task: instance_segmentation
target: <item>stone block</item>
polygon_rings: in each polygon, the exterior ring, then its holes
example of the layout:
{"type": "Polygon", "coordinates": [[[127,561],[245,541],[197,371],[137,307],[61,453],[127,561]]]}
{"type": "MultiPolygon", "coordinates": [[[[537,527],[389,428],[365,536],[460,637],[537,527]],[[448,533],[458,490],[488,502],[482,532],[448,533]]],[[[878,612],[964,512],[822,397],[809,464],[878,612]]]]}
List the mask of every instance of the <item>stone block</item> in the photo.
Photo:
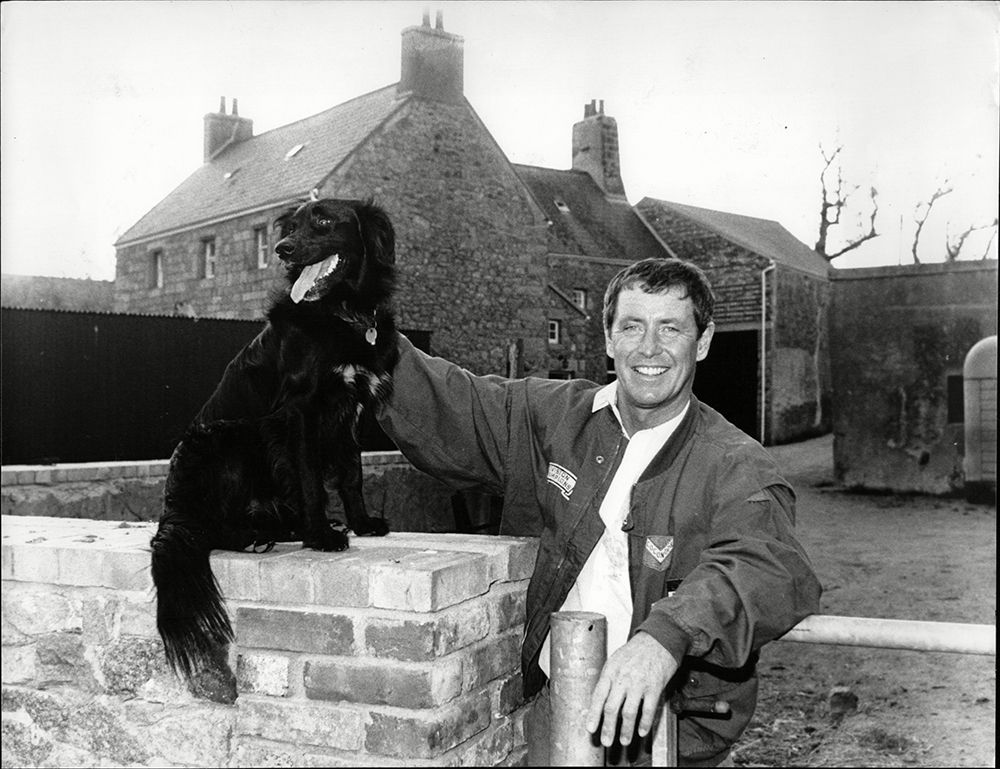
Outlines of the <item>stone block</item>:
{"type": "Polygon", "coordinates": [[[312,566],[313,598],[315,603],[321,605],[349,607],[367,607],[371,604],[370,587],[370,576],[371,558],[367,553],[348,552],[345,553],[321,554],[327,557],[313,561],[312,566]]]}
{"type": "Polygon", "coordinates": [[[491,591],[488,600],[492,633],[499,633],[524,624],[526,618],[525,607],[527,582],[521,582],[495,586],[491,591]]]}
{"type": "Polygon", "coordinates": [[[364,746],[369,753],[406,758],[430,758],[437,757],[488,728],[490,724],[490,698],[485,691],[464,696],[459,700],[430,711],[416,712],[371,710],[371,719],[366,726],[364,746]]]}
{"type": "MultiPolygon", "coordinates": [[[[63,540],[60,544],[57,554],[59,566],[59,573],[58,580],[60,584],[82,586],[102,586],[104,579],[104,553],[100,547],[82,546],[77,542],[67,543],[63,540]]],[[[81,544],[91,544],[87,542],[81,544]]]]}
{"type": "Polygon", "coordinates": [[[256,601],[260,600],[261,594],[259,569],[262,555],[251,553],[240,553],[216,551],[210,558],[211,567],[220,587],[222,594],[229,600],[239,600],[256,601]]]}
{"type": "Polygon", "coordinates": [[[291,553],[285,553],[261,560],[258,567],[261,594],[269,602],[285,604],[313,603],[313,583],[308,555],[309,551],[299,550],[291,553]]]}
{"type": "Polygon", "coordinates": [[[377,608],[397,609],[409,611],[435,611],[488,592],[490,584],[489,560],[483,555],[456,552],[424,551],[404,555],[395,562],[377,564],[372,571],[373,586],[372,602],[377,608]]]}
{"type": "Polygon", "coordinates": [[[260,694],[278,697],[285,697],[289,688],[290,659],[286,656],[274,654],[252,653],[243,653],[238,655],[236,669],[237,686],[240,693],[260,694]]]}
{"type": "Polygon", "coordinates": [[[324,702],[308,701],[277,700],[251,695],[242,695],[237,702],[236,733],[281,742],[328,747],[343,750],[359,750],[363,745],[365,734],[365,709],[354,706],[340,706],[324,702]]]}
{"type": "Polygon", "coordinates": [[[129,550],[107,550],[103,562],[102,584],[115,590],[126,591],[140,591],[153,589],[153,584],[151,570],[151,553],[147,550],[129,550]]]}
{"type": "Polygon", "coordinates": [[[353,652],[354,632],[354,622],[352,618],[341,614],[251,607],[238,607],[236,614],[235,628],[237,645],[246,648],[258,648],[305,652],[318,654],[349,655],[353,652]]]}
{"type": "Polygon", "coordinates": [[[11,633],[32,637],[51,632],[82,633],[82,605],[79,599],[63,593],[15,582],[4,582],[3,587],[3,628],[5,643],[11,633]]]}
{"type": "Polygon", "coordinates": [[[513,731],[512,724],[506,718],[495,722],[488,729],[469,740],[455,749],[455,758],[458,766],[466,767],[493,766],[509,755],[513,747],[513,731]]]}
{"type": "Polygon", "coordinates": [[[462,652],[463,658],[463,690],[468,691],[485,686],[490,682],[518,668],[520,664],[520,633],[508,633],[501,636],[494,636],[462,652]]]}
{"type": "Polygon", "coordinates": [[[365,629],[366,652],[381,657],[390,657],[402,660],[423,660],[451,653],[485,637],[490,629],[489,610],[484,602],[474,600],[452,607],[443,611],[414,620],[376,617],[369,619],[365,629]]]}
{"type": "Polygon", "coordinates": [[[412,709],[433,708],[455,698],[462,692],[462,670],[460,660],[456,659],[433,663],[408,663],[364,658],[315,661],[307,661],[304,670],[305,691],[308,698],[391,706],[412,709]]]}
{"type": "Polygon", "coordinates": [[[44,583],[59,583],[59,559],[58,550],[54,547],[41,543],[31,546],[22,546],[12,553],[12,578],[18,581],[44,583]]]}
{"type": "Polygon", "coordinates": [[[75,686],[87,690],[94,690],[96,686],[94,673],[86,657],[81,635],[74,633],[48,633],[38,637],[36,644],[36,685],[43,689],[63,685],[75,686]]]}
{"type": "Polygon", "coordinates": [[[112,694],[124,694],[135,695],[154,675],[166,673],[166,666],[162,644],[158,641],[151,639],[124,637],[116,640],[101,649],[99,656],[99,667],[103,681],[105,691],[112,694]]]}
{"type": "Polygon", "coordinates": [[[29,644],[10,646],[5,643],[3,647],[3,652],[0,656],[0,667],[2,667],[2,684],[7,685],[24,685],[31,684],[35,679],[37,674],[36,667],[36,650],[34,644],[29,644]]]}

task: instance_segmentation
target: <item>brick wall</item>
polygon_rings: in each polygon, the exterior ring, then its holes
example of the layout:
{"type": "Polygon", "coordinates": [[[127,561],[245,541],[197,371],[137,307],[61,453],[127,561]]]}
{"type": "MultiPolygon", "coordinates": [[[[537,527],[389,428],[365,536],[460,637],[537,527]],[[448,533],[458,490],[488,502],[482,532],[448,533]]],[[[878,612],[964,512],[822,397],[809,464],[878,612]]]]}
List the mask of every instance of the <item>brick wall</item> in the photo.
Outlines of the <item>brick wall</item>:
{"type": "Polygon", "coordinates": [[[381,539],[355,539],[346,553],[316,553],[285,543],[268,554],[213,553],[212,562],[237,632],[230,656],[240,694],[233,706],[221,705],[194,698],[166,669],[155,626],[148,546],[153,524],[3,517],[3,748],[5,765],[272,766],[518,765],[524,758],[524,737],[519,658],[527,580],[533,567],[537,542],[531,539],[395,533],[381,539]]]}
{"type": "Polygon", "coordinates": [[[834,270],[830,326],[834,429],[834,458],[836,479],[849,486],[942,494],[962,489],[963,423],[948,418],[948,377],[961,376],[966,353],[981,338],[997,333],[997,261],[834,270]]]}
{"type": "MultiPolygon", "coordinates": [[[[169,459],[138,462],[101,462],[46,465],[7,465],[3,467],[0,488],[0,511],[5,515],[51,516],[129,522],[158,520],[160,514],[169,459]]],[[[456,532],[456,522],[452,513],[453,490],[413,467],[398,451],[362,453],[363,491],[370,513],[386,517],[393,531],[428,532],[456,532]]],[[[343,511],[339,495],[332,494],[330,512],[335,514],[343,511]]],[[[487,521],[477,518],[468,523],[482,526],[487,521]]]]}

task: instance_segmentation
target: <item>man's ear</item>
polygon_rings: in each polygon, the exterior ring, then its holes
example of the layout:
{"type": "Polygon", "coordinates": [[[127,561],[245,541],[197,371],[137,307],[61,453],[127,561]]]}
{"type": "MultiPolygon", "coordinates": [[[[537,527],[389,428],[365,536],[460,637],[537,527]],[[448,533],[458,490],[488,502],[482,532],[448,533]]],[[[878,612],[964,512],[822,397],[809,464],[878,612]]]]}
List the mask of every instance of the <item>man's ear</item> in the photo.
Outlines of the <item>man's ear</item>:
{"type": "Polygon", "coordinates": [[[702,333],[697,342],[697,356],[696,360],[700,361],[707,357],[715,329],[714,322],[710,322],[702,333]]]}

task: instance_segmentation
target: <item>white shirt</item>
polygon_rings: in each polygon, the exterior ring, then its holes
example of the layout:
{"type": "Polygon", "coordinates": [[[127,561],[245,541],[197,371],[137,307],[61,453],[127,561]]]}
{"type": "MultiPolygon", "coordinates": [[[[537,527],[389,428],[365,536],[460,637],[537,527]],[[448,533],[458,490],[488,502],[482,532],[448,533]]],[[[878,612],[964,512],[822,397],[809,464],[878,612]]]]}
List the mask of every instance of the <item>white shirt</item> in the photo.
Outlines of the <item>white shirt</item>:
{"type": "MultiPolygon", "coordinates": [[[[617,380],[598,391],[594,398],[593,413],[608,406],[613,411],[628,441],[622,461],[600,506],[599,514],[605,525],[605,531],[589,556],[560,610],[598,612],[607,617],[607,650],[609,656],[627,642],[633,610],[629,572],[628,537],[622,526],[628,513],[632,488],[648,465],[680,424],[687,411],[690,400],[678,416],[656,427],[637,431],[630,437],[626,433],[617,404],[617,380]]],[[[547,634],[538,663],[545,674],[549,675],[550,640],[547,634]]]]}

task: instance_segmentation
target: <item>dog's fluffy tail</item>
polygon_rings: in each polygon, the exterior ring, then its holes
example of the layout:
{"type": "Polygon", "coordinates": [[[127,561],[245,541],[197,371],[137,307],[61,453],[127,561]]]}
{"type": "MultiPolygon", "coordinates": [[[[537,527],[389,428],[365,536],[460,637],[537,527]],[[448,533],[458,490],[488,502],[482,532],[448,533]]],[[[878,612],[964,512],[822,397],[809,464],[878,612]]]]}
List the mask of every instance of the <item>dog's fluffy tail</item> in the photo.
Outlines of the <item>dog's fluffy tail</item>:
{"type": "Polygon", "coordinates": [[[218,664],[221,652],[233,639],[233,630],[224,605],[218,584],[211,570],[209,556],[211,550],[206,532],[175,521],[162,521],[151,542],[152,558],[152,575],[157,593],[157,627],[164,644],[167,661],[175,671],[189,681],[200,671],[218,664]]]}

